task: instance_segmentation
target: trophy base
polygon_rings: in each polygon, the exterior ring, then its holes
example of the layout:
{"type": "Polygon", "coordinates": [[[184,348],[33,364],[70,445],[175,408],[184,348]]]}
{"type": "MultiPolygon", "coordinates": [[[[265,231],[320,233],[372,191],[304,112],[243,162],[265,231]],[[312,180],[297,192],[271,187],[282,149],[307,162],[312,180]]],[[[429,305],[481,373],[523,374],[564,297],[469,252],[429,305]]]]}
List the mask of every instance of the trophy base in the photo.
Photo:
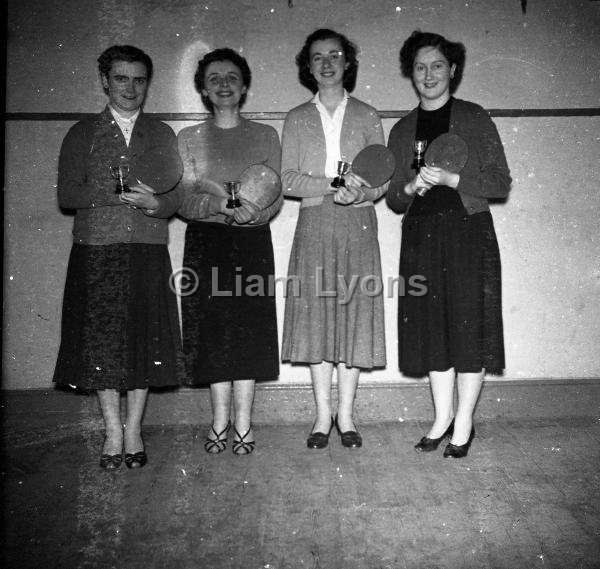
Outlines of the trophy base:
{"type": "Polygon", "coordinates": [[[115,194],[120,194],[130,192],[130,189],[128,185],[127,184],[123,184],[117,183],[115,191],[115,194]]]}
{"type": "Polygon", "coordinates": [[[345,182],[344,178],[339,177],[335,177],[337,178],[334,178],[330,185],[335,188],[344,187],[345,187],[345,182]]]}
{"type": "Polygon", "coordinates": [[[227,208],[232,209],[238,208],[241,207],[241,203],[239,199],[237,198],[234,199],[230,198],[227,202],[227,208]]]}

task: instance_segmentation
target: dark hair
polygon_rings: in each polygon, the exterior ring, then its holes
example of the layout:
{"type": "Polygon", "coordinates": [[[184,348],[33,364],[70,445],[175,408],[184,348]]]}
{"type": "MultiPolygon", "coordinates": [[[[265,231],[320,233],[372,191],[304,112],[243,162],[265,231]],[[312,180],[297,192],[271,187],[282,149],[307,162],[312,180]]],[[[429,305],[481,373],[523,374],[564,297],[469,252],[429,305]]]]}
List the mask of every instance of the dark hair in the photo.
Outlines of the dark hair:
{"type": "Polygon", "coordinates": [[[318,92],[318,86],[316,81],[310,71],[310,48],[314,42],[329,39],[334,39],[339,41],[343,50],[348,67],[344,70],[343,86],[349,92],[353,91],[356,83],[358,68],[358,47],[344,35],[335,31],[328,29],[318,29],[309,35],[306,39],[303,47],[296,57],[296,63],[298,67],[298,75],[300,83],[314,93],[318,92]]]}
{"type": "Polygon", "coordinates": [[[118,61],[122,61],[130,63],[139,62],[145,65],[146,69],[148,83],[152,79],[153,67],[152,59],[145,52],[138,48],[130,45],[115,45],[106,49],[98,58],[98,67],[101,75],[108,77],[114,63],[118,61]]]}
{"type": "MultiPolygon", "coordinates": [[[[229,61],[239,68],[242,76],[243,85],[248,89],[251,83],[251,71],[245,58],[231,48],[219,48],[208,53],[199,61],[194,78],[195,88],[201,96],[204,106],[212,113],[214,110],[214,106],[208,97],[203,95],[201,91],[205,89],[204,78],[207,67],[214,62],[229,61]]],[[[241,108],[245,102],[247,93],[243,93],[239,104],[241,108]]]]}
{"type": "Polygon", "coordinates": [[[466,56],[466,48],[461,42],[451,42],[439,34],[423,32],[416,29],[404,43],[400,51],[400,63],[402,75],[407,78],[412,78],[414,61],[419,50],[424,47],[435,47],[442,53],[447,60],[450,66],[455,65],[455,71],[449,85],[450,93],[454,93],[460,83],[463,73],[466,56]]]}

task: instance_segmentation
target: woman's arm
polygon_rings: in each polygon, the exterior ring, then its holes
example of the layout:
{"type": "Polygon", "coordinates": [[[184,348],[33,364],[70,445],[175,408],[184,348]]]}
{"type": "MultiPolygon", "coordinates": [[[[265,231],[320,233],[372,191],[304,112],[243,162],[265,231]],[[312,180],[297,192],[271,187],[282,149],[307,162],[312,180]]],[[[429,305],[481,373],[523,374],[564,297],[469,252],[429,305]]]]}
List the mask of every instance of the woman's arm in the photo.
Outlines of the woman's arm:
{"type": "Polygon", "coordinates": [[[191,220],[203,219],[222,212],[227,199],[224,189],[217,183],[201,175],[197,167],[196,160],[186,133],[182,131],[177,138],[179,151],[183,164],[183,175],[177,188],[180,199],[179,213],[184,217],[191,220]]]}
{"type": "Polygon", "coordinates": [[[405,211],[413,198],[414,192],[410,193],[411,189],[410,185],[414,178],[414,172],[405,167],[404,148],[407,143],[399,122],[392,129],[388,141],[388,147],[394,155],[396,164],[395,170],[389,185],[389,188],[386,194],[386,201],[389,207],[395,212],[400,213],[405,211]]]}
{"type": "Polygon", "coordinates": [[[505,155],[503,146],[496,127],[493,121],[485,111],[482,109],[473,115],[473,122],[470,126],[469,133],[464,135],[468,144],[470,157],[460,174],[456,190],[463,193],[486,198],[503,198],[507,196],[510,190],[511,178],[505,155]]]}
{"type": "MultiPolygon", "coordinates": [[[[332,193],[331,180],[323,175],[316,175],[311,172],[306,172],[301,169],[301,163],[303,148],[301,143],[302,139],[307,133],[300,129],[297,118],[288,116],[284,124],[282,138],[281,178],[283,195],[287,197],[319,197],[332,193]]],[[[315,169],[324,166],[314,164],[315,169]]]]}
{"type": "Polygon", "coordinates": [[[86,126],[82,123],[78,123],[69,130],[62,143],[59,158],[57,188],[58,203],[61,208],[72,209],[85,209],[94,207],[123,205],[114,191],[116,182],[110,178],[107,166],[105,173],[99,171],[103,166],[99,158],[95,156],[91,133],[86,134],[86,126]],[[96,172],[97,183],[93,184],[88,181],[90,169],[96,172]],[[97,182],[102,179],[102,183],[97,182]]]}

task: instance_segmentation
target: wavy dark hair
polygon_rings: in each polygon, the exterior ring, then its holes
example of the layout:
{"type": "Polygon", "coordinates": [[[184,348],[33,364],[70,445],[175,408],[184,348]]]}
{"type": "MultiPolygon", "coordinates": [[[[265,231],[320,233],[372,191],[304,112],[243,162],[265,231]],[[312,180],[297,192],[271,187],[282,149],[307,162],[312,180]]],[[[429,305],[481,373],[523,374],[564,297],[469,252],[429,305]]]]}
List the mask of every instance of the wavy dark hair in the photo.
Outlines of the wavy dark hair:
{"type": "Polygon", "coordinates": [[[343,85],[347,92],[351,92],[355,89],[358,69],[358,47],[344,35],[330,29],[318,29],[309,35],[306,39],[303,47],[296,57],[296,63],[298,67],[298,75],[300,83],[314,93],[318,92],[318,85],[310,70],[310,48],[314,42],[329,39],[334,39],[339,41],[342,47],[348,67],[344,72],[343,85]]]}
{"type": "Polygon", "coordinates": [[[114,63],[118,61],[122,61],[130,63],[139,62],[145,65],[146,69],[148,83],[152,79],[153,67],[152,59],[145,52],[138,48],[130,45],[113,45],[105,50],[98,58],[98,68],[101,75],[108,78],[110,72],[114,63]]]}
{"type": "MultiPolygon", "coordinates": [[[[208,110],[212,113],[214,112],[214,106],[208,97],[202,94],[202,90],[206,90],[204,80],[207,67],[214,62],[228,61],[234,64],[241,72],[243,84],[248,91],[251,83],[251,71],[246,59],[237,52],[230,48],[220,48],[207,53],[199,62],[194,77],[194,82],[196,90],[201,96],[203,103],[208,110]]],[[[240,108],[245,103],[246,99],[247,93],[243,93],[240,99],[240,108]]]]}
{"type": "Polygon", "coordinates": [[[439,34],[424,32],[416,29],[405,42],[400,50],[399,56],[402,75],[407,78],[412,79],[413,68],[415,59],[419,50],[424,47],[433,47],[438,49],[444,56],[447,60],[450,66],[455,65],[455,71],[449,85],[450,93],[454,93],[458,87],[462,79],[466,56],[466,48],[461,42],[451,42],[439,34]]]}

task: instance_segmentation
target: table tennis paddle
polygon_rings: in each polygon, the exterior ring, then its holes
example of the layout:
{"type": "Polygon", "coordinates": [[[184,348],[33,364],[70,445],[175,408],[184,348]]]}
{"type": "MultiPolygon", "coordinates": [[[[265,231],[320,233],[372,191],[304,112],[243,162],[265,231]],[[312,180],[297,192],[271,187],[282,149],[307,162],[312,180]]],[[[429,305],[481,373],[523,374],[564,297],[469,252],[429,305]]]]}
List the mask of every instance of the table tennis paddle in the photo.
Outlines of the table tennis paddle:
{"type": "MultiPolygon", "coordinates": [[[[258,209],[262,211],[272,205],[281,193],[281,181],[279,175],[271,168],[264,164],[255,164],[246,168],[240,176],[239,180],[241,184],[237,197],[245,200],[258,209]]],[[[226,221],[230,225],[234,220],[233,216],[227,216],[226,221]]]]}
{"type": "Polygon", "coordinates": [[[373,144],[364,148],[357,154],[352,163],[351,171],[360,176],[372,187],[377,187],[382,185],[392,178],[395,168],[395,159],[393,154],[386,146],[379,144],[373,144]]]}
{"type": "Polygon", "coordinates": [[[143,154],[139,155],[133,164],[130,176],[130,180],[137,180],[149,186],[158,194],[164,193],[170,191],[179,181],[183,172],[183,165],[180,157],[176,150],[170,147],[161,147],[155,146],[147,149],[143,154]]]}
{"type": "Polygon", "coordinates": [[[427,166],[439,167],[453,173],[459,173],[466,164],[468,157],[468,148],[466,142],[459,135],[448,133],[444,133],[433,140],[426,149],[424,158],[427,166]]]}

